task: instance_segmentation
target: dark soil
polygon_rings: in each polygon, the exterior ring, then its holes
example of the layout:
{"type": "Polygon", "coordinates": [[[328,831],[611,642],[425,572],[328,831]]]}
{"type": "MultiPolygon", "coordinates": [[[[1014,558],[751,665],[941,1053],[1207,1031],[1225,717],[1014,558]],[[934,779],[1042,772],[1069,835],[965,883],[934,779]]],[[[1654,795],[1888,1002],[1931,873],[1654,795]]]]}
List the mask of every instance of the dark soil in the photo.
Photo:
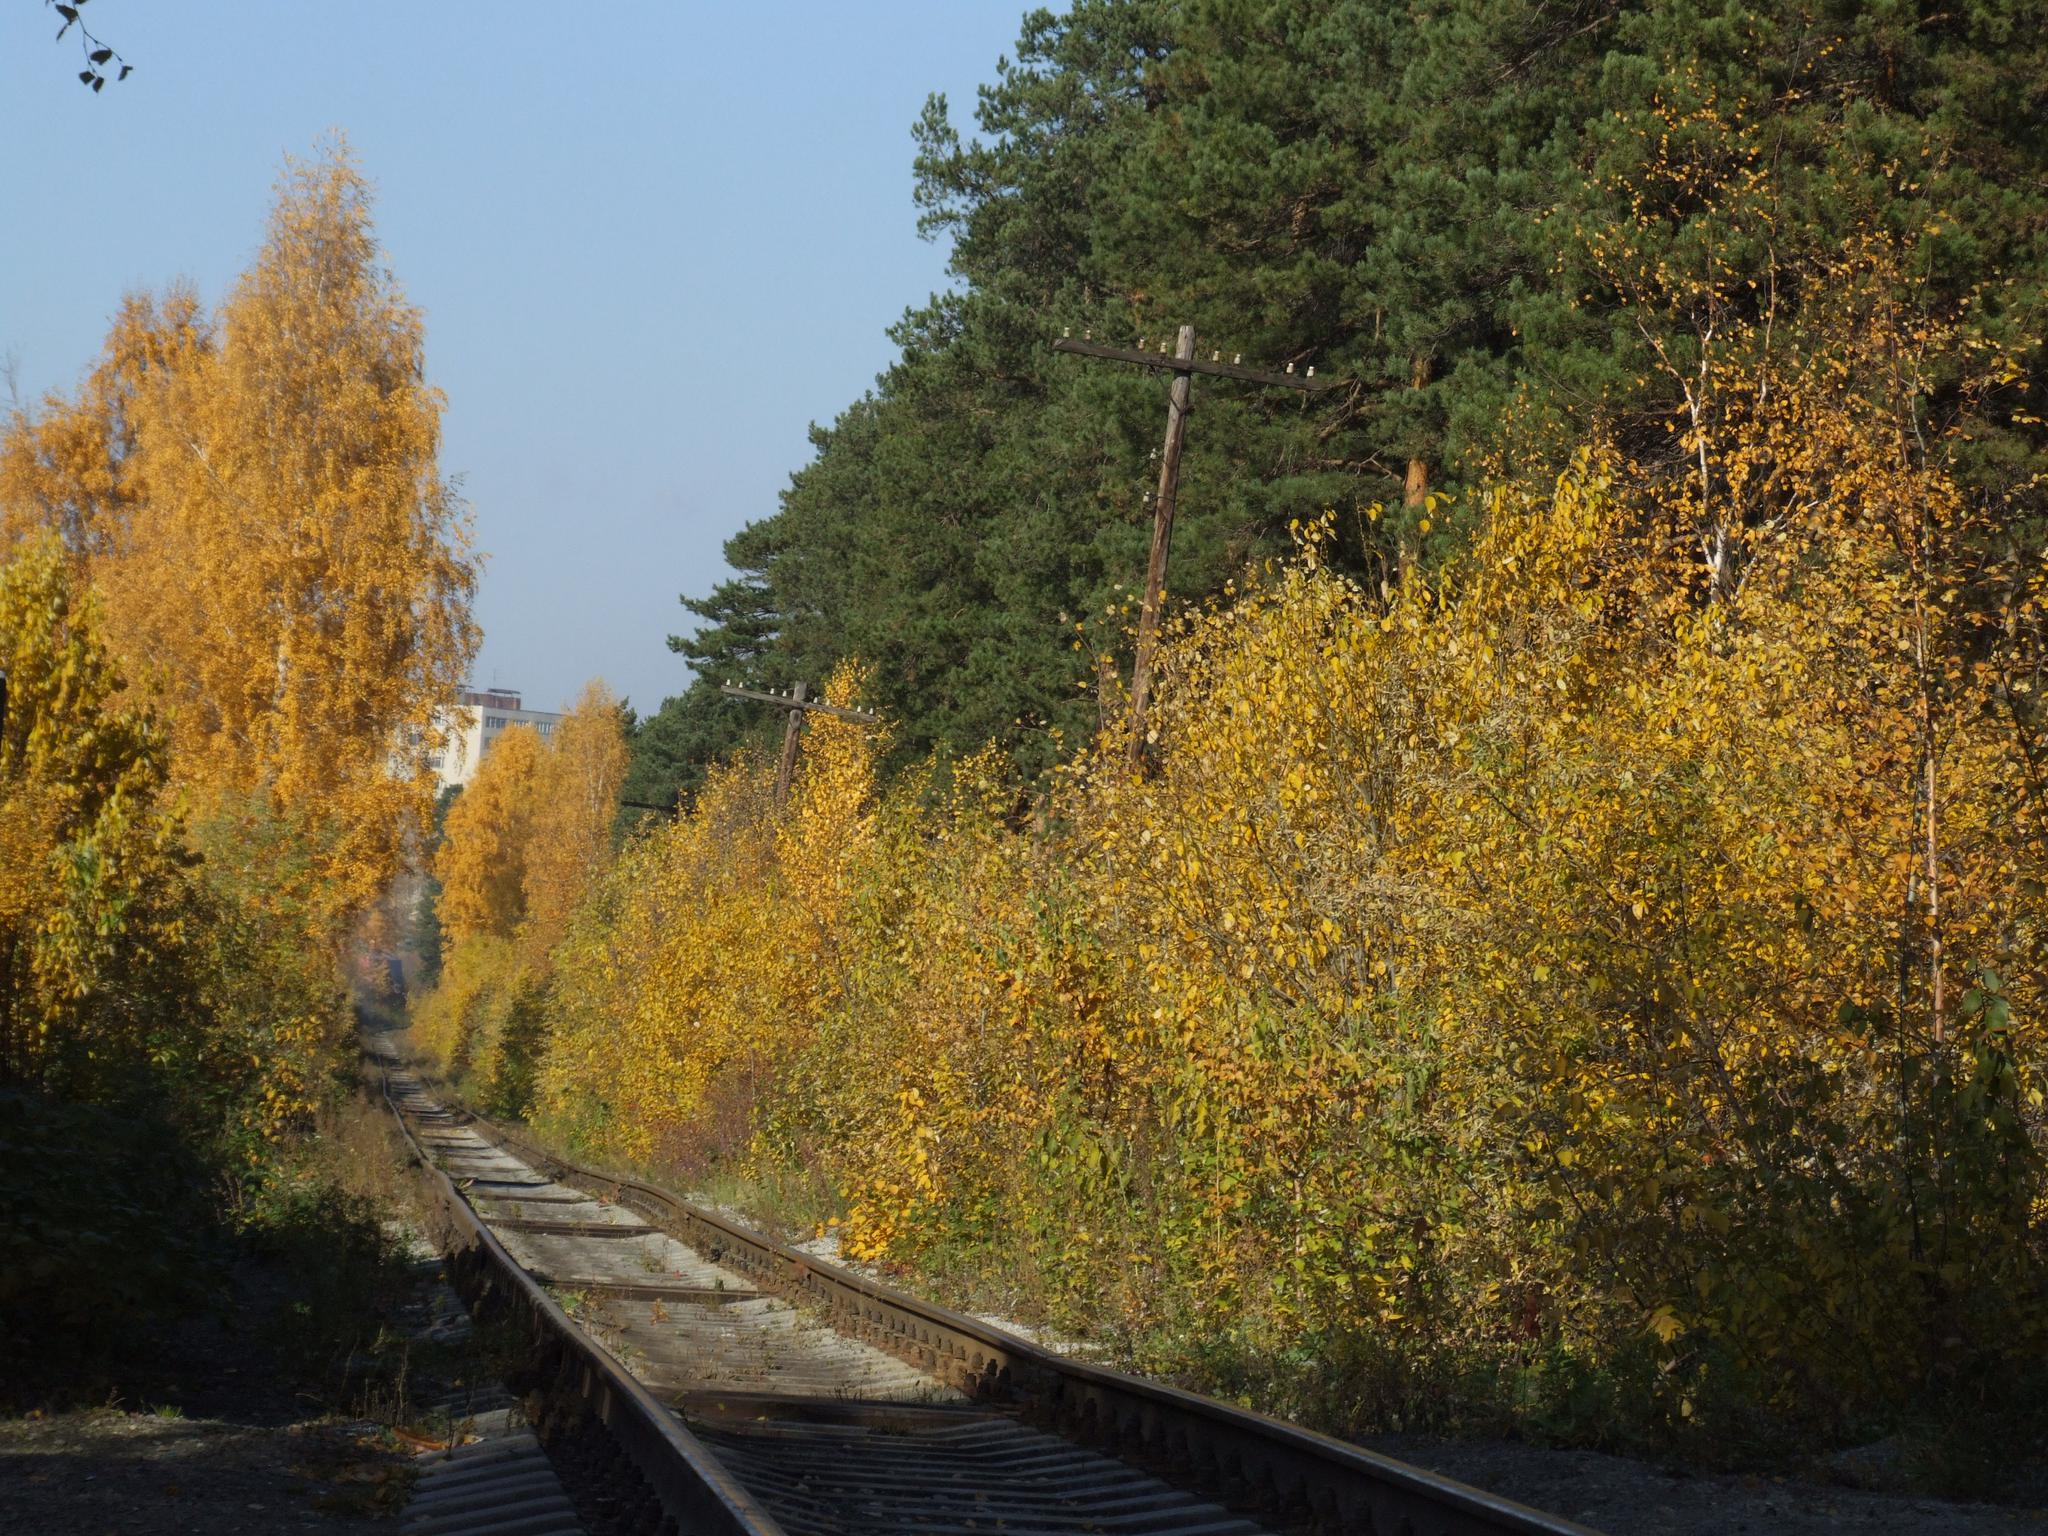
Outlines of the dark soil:
{"type": "Polygon", "coordinates": [[[0,1422],[0,1500],[9,1529],[55,1536],[120,1533],[124,1536],[167,1536],[188,1532],[219,1536],[255,1536],[278,1531],[311,1531],[333,1536],[390,1531],[412,1480],[408,1460],[379,1447],[375,1427],[328,1422],[264,1426],[99,1409],[0,1422]]]}
{"type": "MultiPolygon", "coordinates": [[[[8,1317],[9,1369],[0,1391],[12,1414],[0,1419],[0,1528],[38,1533],[332,1531],[390,1529],[413,1481],[411,1429],[432,1436],[419,1405],[460,1385],[459,1347],[412,1338],[436,1271],[379,1212],[404,1204],[404,1161],[388,1127],[362,1110],[339,1116],[322,1138],[322,1169],[287,1187],[245,1223],[125,1200],[140,1213],[138,1230],[113,1247],[128,1257],[74,1266],[64,1283],[25,1293],[40,1309],[8,1317]],[[151,1277],[122,1287],[122,1274],[151,1277]]],[[[75,1224],[96,1230],[117,1195],[89,1187],[36,1207],[45,1241],[62,1243],[75,1224]]]]}

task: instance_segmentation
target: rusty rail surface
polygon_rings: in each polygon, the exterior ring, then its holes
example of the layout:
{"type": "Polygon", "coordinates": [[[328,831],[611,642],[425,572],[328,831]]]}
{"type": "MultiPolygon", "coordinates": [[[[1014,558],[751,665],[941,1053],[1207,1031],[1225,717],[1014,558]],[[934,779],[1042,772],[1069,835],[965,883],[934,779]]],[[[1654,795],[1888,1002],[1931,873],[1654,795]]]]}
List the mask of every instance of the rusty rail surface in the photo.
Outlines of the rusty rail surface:
{"type": "Polygon", "coordinates": [[[652,1184],[576,1164],[518,1132],[465,1110],[448,1110],[451,1119],[564,1182],[609,1193],[609,1198],[712,1260],[747,1275],[758,1287],[816,1307],[834,1328],[878,1347],[977,1399],[1008,1405],[1028,1422],[1213,1495],[1235,1508],[1265,1512],[1318,1531],[1447,1536],[1600,1536],[1587,1527],[1287,1422],[1105,1367],[1070,1359],[971,1318],[803,1254],[652,1184]]]}
{"type": "Polygon", "coordinates": [[[445,1257],[452,1284],[478,1315],[510,1316],[524,1323],[531,1351],[520,1384],[533,1386],[541,1400],[541,1412],[534,1416],[544,1438],[567,1421],[596,1425],[645,1484],[663,1519],[662,1528],[707,1536],[784,1536],[782,1527],[666,1406],[654,1397],[578,1327],[548,1293],[517,1264],[415,1137],[410,1120],[391,1097],[389,1079],[379,1066],[383,1097],[434,1194],[429,1237],[445,1257]]]}

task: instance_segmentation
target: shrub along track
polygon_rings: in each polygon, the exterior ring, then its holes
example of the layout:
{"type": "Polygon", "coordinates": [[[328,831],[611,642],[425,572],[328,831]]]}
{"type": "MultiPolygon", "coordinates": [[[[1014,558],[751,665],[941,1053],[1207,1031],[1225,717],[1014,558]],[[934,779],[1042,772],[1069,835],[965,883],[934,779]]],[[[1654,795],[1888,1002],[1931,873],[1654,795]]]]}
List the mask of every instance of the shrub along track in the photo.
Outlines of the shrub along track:
{"type": "Polygon", "coordinates": [[[387,1064],[387,1096],[428,1169],[438,1202],[436,1233],[472,1306],[524,1318],[533,1349],[516,1381],[543,1442],[560,1438],[597,1459],[630,1528],[801,1536],[847,1533],[1126,1533],[1130,1536],[1258,1536],[1263,1533],[1337,1532],[1400,1536],[1589,1536],[1586,1528],[1361,1449],[1192,1394],[1058,1356],[1005,1333],[805,1256],[654,1187],[569,1164],[511,1131],[438,1105],[417,1080],[387,1064]]]}

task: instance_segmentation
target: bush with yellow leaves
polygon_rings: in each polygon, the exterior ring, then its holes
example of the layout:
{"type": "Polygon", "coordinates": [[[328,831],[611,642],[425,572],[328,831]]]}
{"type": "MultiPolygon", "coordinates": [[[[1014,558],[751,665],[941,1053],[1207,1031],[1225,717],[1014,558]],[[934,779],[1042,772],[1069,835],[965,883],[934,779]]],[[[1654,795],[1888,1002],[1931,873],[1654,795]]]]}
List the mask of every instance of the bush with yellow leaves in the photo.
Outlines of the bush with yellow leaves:
{"type": "MultiPolygon", "coordinates": [[[[1684,442],[1700,476],[1682,487],[1600,449],[1541,489],[1503,485],[1482,498],[1473,546],[1443,571],[1373,594],[1323,563],[1330,526],[1302,529],[1301,554],[1185,620],[1166,648],[1151,770],[1132,775],[1112,734],[1030,804],[991,755],[876,788],[877,740],[840,721],[813,723],[788,813],[769,803],[769,764],[742,761],[713,774],[693,811],[629,844],[567,929],[538,1079],[542,1119],[588,1146],[697,1171],[711,1161],[822,1171],[840,1192],[848,1251],[961,1276],[1116,1342],[1136,1362],[1256,1396],[1338,1430],[1498,1418],[1611,1440],[1659,1434],[1726,1451],[1834,1439],[1939,1416],[2037,1411],[2048,1322],[2042,1238],[2043,777],[2041,568],[2005,517],[1959,494],[1932,401],[1963,386],[1905,366],[1891,255],[1847,252],[1830,321],[1794,339],[1733,336],[1684,442]]],[[[1969,353],[1967,314],[1932,352],[1969,353]]],[[[829,696],[856,698],[859,672],[842,669],[829,696]]]]}
{"type": "Polygon", "coordinates": [[[445,838],[435,857],[444,956],[438,983],[413,1009],[414,1039],[451,1075],[470,1082],[493,1110],[520,1115],[531,1105],[546,1002],[552,979],[551,952],[562,942],[587,888],[612,855],[611,826],[627,762],[621,705],[601,682],[591,682],[545,742],[529,725],[506,729],[448,813],[445,838]]]}

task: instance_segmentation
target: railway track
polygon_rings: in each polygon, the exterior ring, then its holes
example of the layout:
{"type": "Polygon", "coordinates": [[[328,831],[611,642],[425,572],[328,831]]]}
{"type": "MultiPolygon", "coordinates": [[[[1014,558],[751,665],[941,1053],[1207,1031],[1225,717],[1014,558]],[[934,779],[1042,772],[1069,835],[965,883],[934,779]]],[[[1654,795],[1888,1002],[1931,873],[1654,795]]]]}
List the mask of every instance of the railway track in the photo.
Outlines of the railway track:
{"type": "Polygon", "coordinates": [[[1335,1440],[1175,1389],[1072,1360],[799,1253],[653,1186],[570,1164],[512,1131],[439,1104],[419,1081],[386,1059],[386,1095],[437,1192],[437,1234],[458,1285],[478,1313],[510,1317],[526,1345],[513,1381],[543,1442],[565,1436],[613,1492],[621,1529],[798,1536],[912,1532],[942,1535],[1286,1536],[1330,1532],[1393,1536],[1595,1536],[1584,1527],[1335,1440]]]}

